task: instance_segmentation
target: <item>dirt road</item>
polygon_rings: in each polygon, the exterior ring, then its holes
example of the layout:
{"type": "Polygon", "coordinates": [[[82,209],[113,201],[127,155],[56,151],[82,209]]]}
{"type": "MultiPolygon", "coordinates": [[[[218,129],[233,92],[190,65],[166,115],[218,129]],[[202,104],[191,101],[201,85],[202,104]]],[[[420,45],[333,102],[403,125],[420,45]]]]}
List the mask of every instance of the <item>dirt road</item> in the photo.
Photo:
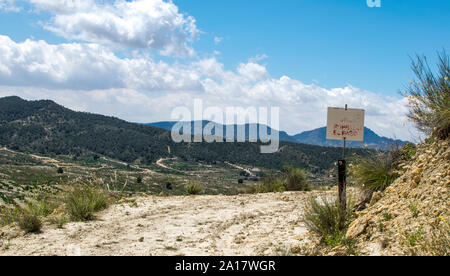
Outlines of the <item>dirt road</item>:
{"type": "MultiPolygon", "coordinates": [[[[41,234],[22,234],[7,241],[3,238],[0,247],[0,255],[164,255],[184,255],[188,256],[209,255],[274,255],[281,250],[304,244],[309,241],[309,234],[301,220],[305,203],[310,196],[316,196],[330,192],[301,192],[230,196],[200,196],[158,197],[153,196],[136,198],[135,202],[129,201],[114,205],[97,215],[97,220],[86,223],[70,223],[59,229],[52,225],[45,225],[41,234]]],[[[11,235],[11,228],[4,228],[0,233],[0,237],[11,235]]]]}
{"type": "Polygon", "coordinates": [[[248,172],[248,175],[252,177],[256,177],[257,176],[253,173],[252,172],[252,171],[247,168],[242,167],[234,164],[232,164],[228,162],[223,162],[226,164],[233,167],[246,172],[247,174],[248,172]]]}
{"type": "Polygon", "coordinates": [[[181,171],[172,168],[164,164],[163,162],[169,160],[176,160],[176,158],[159,158],[161,159],[157,160],[156,165],[162,168],[166,169],[180,172],[181,171]]]}

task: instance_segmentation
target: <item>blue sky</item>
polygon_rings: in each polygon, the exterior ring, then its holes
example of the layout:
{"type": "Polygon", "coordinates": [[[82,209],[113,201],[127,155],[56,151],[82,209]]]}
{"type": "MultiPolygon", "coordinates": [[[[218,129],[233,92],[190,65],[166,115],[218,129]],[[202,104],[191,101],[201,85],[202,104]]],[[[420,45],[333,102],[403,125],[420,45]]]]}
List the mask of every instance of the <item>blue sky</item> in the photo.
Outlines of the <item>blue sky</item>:
{"type": "Polygon", "coordinates": [[[265,61],[272,76],[279,77],[286,75],[308,83],[314,80],[326,87],[340,87],[350,84],[379,93],[394,94],[404,85],[404,78],[412,78],[410,67],[410,56],[421,54],[434,58],[437,50],[450,47],[450,1],[396,0],[383,0],[381,8],[368,8],[365,0],[349,0],[345,1],[327,0],[286,0],[282,1],[264,0],[257,1],[201,0],[174,0],[180,9],[194,15],[198,22],[198,28],[205,32],[204,37],[198,44],[197,49],[208,53],[213,46],[213,36],[224,37],[223,42],[217,48],[222,54],[221,60],[230,68],[251,56],[266,54],[269,58],[265,61]]]}
{"type": "Polygon", "coordinates": [[[292,134],[324,126],[327,106],[342,106],[347,103],[352,107],[367,109],[366,125],[381,135],[413,140],[418,134],[406,120],[407,102],[398,92],[413,78],[410,68],[410,55],[427,55],[432,64],[439,50],[450,50],[450,1],[381,0],[381,8],[369,8],[365,0],[283,0],[236,1],[232,0],[175,0],[171,2],[160,0],[111,1],[107,0],[0,0],[0,96],[16,95],[29,99],[49,98],[72,109],[116,116],[133,122],[151,122],[171,119],[171,110],[180,105],[190,106],[195,98],[203,99],[206,106],[280,106],[281,128],[292,134]]]}

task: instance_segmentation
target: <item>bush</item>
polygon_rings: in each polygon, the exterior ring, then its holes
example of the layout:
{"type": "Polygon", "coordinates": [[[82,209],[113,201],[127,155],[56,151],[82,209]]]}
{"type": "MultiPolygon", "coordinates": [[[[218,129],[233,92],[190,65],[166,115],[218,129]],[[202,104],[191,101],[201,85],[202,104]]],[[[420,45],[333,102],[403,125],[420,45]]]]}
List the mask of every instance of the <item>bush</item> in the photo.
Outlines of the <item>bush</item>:
{"type": "Polygon", "coordinates": [[[401,157],[403,160],[408,161],[412,159],[416,154],[417,150],[415,145],[410,144],[406,144],[400,151],[401,157]]]}
{"type": "Polygon", "coordinates": [[[0,207],[0,226],[8,225],[12,223],[17,222],[20,228],[26,231],[27,233],[32,232],[39,232],[41,226],[40,217],[46,217],[50,215],[60,204],[57,200],[49,197],[39,197],[25,203],[25,208],[15,205],[14,208],[4,208],[0,207]]]}
{"type": "Polygon", "coordinates": [[[59,214],[61,215],[55,216],[50,217],[49,222],[57,226],[59,229],[63,229],[65,223],[69,222],[69,218],[65,215],[59,214]]]}
{"type": "Polygon", "coordinates": [[[311,189],[308,184],[306,178],[306,176],[303,170],[299,168],[290,167],[286,167],[287,171],[286,182],[286,191],[310,191],[311,189]]]}
{"type": "Polygon", "coordinates": [[[108,197],[105,192],[99,189],[93,187],[87,186],[78,186],[68,193],[65,199],[66,206],[68,213],[73,220],[78,221],[86,221],[94,219],[94,212],[102,210],[108,208],[108,197]]]}
{"type": "Polygon", "coordinates": [[[171,178],[165,178],[162,183],[163,183],[163,184],[166,188],[168,190],[173,190],[177,183],[177,181],[175,179],[171,178]]]}
{"type": "Polygon", "coordinates": [[[412,69],[417,78],[417,81],[412,81],[409,86],[403,94],[409,98],[410,110],[408,116],[416,125],[419,130],[438,139],[446,139],[449,137],[450,123],[450,64],[448,55],[444,52],[438,54],[439,61],[437,65],[439,73],[435,74],[430,68],[425,57],[417,57],[417,60],[412,62],[412,69]]]}
{"type": "Polygon", "coordinates": [[[136,182],[138,183],[136,184],[142,184],[143,178],[142,176],[137,176],[136,182]]]}
{"type": "Polygon", "coordinates": [[[399,177],[398,173],[396,171],[396,165],[397,161],[394,155],[397,155],[393,152],[377,152],[365,157],[356,157],[352,163],[349,170],[349,174],[353,181],[362,186],[363,189],[369,193],[377,191],[383,191],[399,177]]]}
{"type": "Polygon", "coordinates": [[[342,219],[339,211],[338,202],[330,202],[327,198],[323,197],[319,199],[314,198],[310,198],[309,203],[305,211],[304,219],[305,223],[309,230],[321,236],[323,242],[333,247],[344,242],[345,232],[350,222],[351,216],[350,208],[348,208],[344,214],[342,219]]]}
{"type": "Polygon", "coordinates": [[[302,169],[289,166],[284,166],[285,174],[281,175],[282,176],[273,174],[264,177],[262,181],[256,185],[249,186],[247,189],[247,193],[271,193],[289,191],[309,191],[312,189],[307,182],[305,173],[302,169]]]}
{"type": "Polygon", "coordinates": [[[192,182],[194,183],[190,183],[185,186],[186,192],[190,195],[197,195],[203,192],[203,187],[200,183],[192,182]]]}
{"type": "Polygon", "coordinates": [[[36,214],[32,214],[27,212],[25,212],[19,217],[18,222],[19,227],[27,233],[35,233],[40,232],[42,226],[42,222],[36,214]]]}
{"type": "Polygon", "coordinates": [[[16,208],[12,209],[0,206],[0,226],[3,226],[8,225],[14,222],[18,221],[19,218],[22,212],[21,212],[19,208],[16,208]]]}
{"type": "Polygon", "coordinates": [[[258,193],[270,193],[283,192],[286,190],[285,183],[282,179],[273,175],[272,175],[265,178],[264,178],[263,182],[259,183],[256,187],[255,192],[258,193]]]}
{"type": "Polygon", "coordinates": [[[61,204],[54,199],[48,198],[38,198],[32,201],[27,202],[26,205],[25,210],[22,212],[26,212],[40,217],[46,217],[50,215],[50,214],[61,204]]]}
{"type": "Polygon", "coordinates": [[[59,174],[63,174],[64,172],[63,168],[59,167],[57,170],[58,175],[59,174]]]}

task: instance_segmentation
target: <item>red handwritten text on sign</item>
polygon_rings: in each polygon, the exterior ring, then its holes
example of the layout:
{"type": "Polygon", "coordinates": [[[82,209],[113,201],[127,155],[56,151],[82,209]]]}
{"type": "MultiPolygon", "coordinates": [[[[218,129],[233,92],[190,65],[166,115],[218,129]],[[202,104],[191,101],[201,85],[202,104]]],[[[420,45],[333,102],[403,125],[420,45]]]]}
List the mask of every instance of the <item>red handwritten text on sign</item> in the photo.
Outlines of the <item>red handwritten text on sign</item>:
{"type": "Polygon", "coordinates": [[[343,140],[345,139],[351,141],[364,141],[364,110],[358,109],[328,108],[327,135],[327,139],[336,140],[343,140]]]}
{"type": "Polygon", "coordinates": [[[334,135],[339,136],[350,137],[354,137],[358,136],[361,129],[357,127],[352,126],[344,121],[341,121],[341,124],[334,124],[333,133],[334,135]]]}

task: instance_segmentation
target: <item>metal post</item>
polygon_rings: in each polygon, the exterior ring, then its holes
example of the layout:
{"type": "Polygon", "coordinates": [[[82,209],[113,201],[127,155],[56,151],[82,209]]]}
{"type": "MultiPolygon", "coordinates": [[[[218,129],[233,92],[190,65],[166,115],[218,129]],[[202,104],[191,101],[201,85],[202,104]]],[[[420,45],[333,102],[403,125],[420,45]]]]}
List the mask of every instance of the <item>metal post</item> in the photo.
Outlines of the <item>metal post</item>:
{"type": "Polygon", "coordinates": [[[346,139],[344,136],[344,140],[343,151],[342,160],[345,160],[345,156],[346,144],[346,139]]]}
{"type": "Polygon", "coordinates": [[[339,210],[340,214],[341,224],[342,226],[345,222],[345,221],[346,207],[347,209],[346,202],[346,160],[339,160],[338,165],[338,178],[339,184],[338,188],[339,198],[339,210]]]}
{"type": "MultiPolygon", "coordinates": [[[[342,160],[339,160],[338,165],[338,178],[339,184],[338,188],[339,198],[339,209],[341,226],[345,225],[346,215],[346,208],[347,210],[346,201],[346,162],[345,158],[346,142],[346,137],[344,137],[343,152],[342,160]]],[[[347,110],[349,105],[345,104],[345,110],[347,110]]]]}

